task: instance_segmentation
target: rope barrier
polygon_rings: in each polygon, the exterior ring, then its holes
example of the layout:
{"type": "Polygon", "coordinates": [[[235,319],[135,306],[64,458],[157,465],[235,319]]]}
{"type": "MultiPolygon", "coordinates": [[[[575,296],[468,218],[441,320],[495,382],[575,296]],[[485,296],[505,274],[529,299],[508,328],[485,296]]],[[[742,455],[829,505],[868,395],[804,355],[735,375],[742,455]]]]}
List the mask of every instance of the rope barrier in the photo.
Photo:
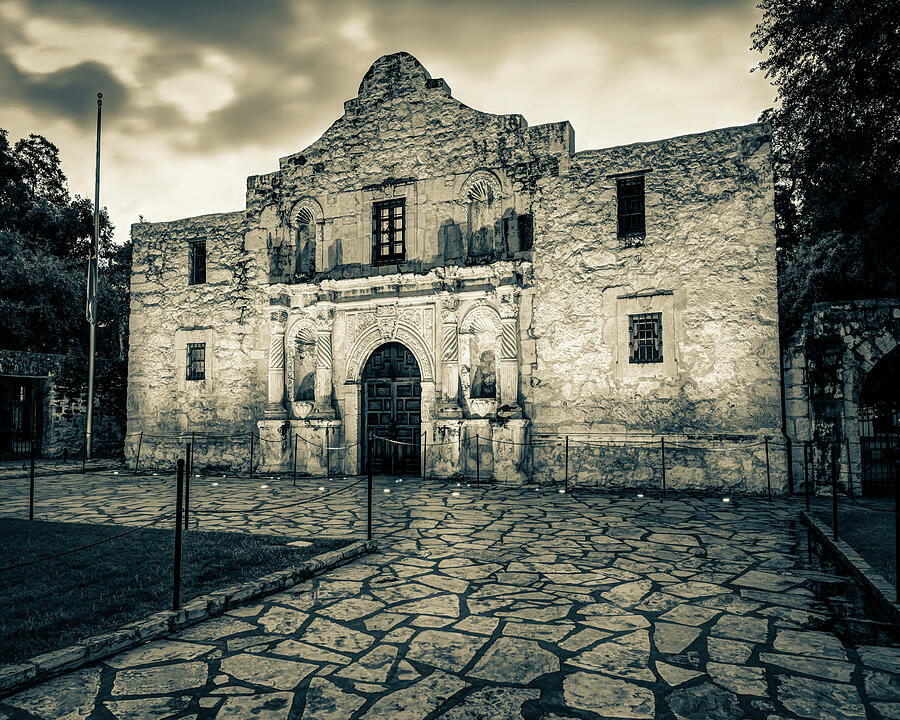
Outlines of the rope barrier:
{"type": "Polygon", "coordinates": [[[166,519],[173,517],[175,513],[170,513],[160,516],[147,524],[135,527],[116,535],[96,541],[87,545],[35,559],[14,565],[0,568],[0,573],[29,566],[37,563],[62,557],[91,548],[134,533],[140,530],[148,528],[166,519]]]}

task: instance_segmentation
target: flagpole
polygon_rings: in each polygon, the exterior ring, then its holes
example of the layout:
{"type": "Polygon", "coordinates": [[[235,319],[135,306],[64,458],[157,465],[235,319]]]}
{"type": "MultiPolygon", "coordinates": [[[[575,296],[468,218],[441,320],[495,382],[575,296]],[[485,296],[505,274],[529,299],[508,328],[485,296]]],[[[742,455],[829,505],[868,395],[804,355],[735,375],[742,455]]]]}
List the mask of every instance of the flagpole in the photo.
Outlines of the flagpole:
{"type": "Polygon", "coordinates": [[[88,280],[87,316],[89,324],[89,358],[85,450],[86,459],[92,459],[92,429],[96,334],[99,233],[100,153],[100,141],[102,93],[97,93],[97,128],[96,151],[95,193],[94,206],[94,230],[92,242],[88,280]]]}

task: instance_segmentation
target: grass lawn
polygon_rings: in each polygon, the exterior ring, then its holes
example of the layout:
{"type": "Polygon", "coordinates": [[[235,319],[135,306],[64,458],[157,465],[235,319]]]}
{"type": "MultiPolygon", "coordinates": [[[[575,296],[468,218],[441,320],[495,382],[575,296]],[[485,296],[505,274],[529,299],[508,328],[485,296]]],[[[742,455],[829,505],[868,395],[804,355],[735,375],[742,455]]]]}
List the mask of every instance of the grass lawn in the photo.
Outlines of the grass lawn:
{"type": "MultiPolygon", "coordinates": [[[[125,536],[89,549],[0,574],[0,663],[10,663],[63,647],[91,635],[102,633],[172,606],[173,529],[144,528],[125,536]]],[[[349,544],[353,539],[325,539],[303,538],[313,545],[301,548],[286,545],[299,538],[222,532],[190,531],[184,533],[182,560],[182,603],[202,594],[286,568],[324,552],[349,544]]],[[[123,532],[124,526],[33,521],[0,518],[0,569],[91,543],[123,532]]]]}
{"type": "MultiPolygon", "coordinates": [[[[876,511],[842,502],[838,512],[838,529],[839,539],[845,541],[852,547],[883,577],[893,586],[896,582],[896,561],[895,516],[893,512],[876,511]]],[[[815,513],[828,527],[832,527],[832,512],[830,506],[814,508],[815,513]]],[[[892,503],[865,500],[865,502],[883,509],[894,507],[892,503]]]]}

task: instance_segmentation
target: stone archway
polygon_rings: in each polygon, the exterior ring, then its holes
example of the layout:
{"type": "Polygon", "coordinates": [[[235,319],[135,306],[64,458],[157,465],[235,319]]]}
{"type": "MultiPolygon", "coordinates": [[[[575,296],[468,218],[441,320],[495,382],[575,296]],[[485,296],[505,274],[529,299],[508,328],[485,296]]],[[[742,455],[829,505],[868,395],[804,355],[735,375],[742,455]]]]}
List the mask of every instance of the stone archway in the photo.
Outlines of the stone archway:
{"type": "Polygon", "coordinates": [[[900,369],[900,347],[895,347],[875,364],[863,378],[857,404],[856,415],[858,426],[859,450],[859,480],[863,495],[894,495],[894,484],[897,480],[894,464],[894,453],[900,443],[900,387],[896,382],[900,369]]]}
{"type": "Polygon", "coordinates": [[[422,413],[422,386],[419,365],[413,353],[404,345],[398,342],[388,342],[379,346],[371,353],[364,366],[360,382],[360,403],[361,437],[368,439],[371,433],[374,438],[371,445],[367,442],[364,454],[370,452],[373,472],[401,474],[418,472],[421,458],[420,445],[422,413]]]}

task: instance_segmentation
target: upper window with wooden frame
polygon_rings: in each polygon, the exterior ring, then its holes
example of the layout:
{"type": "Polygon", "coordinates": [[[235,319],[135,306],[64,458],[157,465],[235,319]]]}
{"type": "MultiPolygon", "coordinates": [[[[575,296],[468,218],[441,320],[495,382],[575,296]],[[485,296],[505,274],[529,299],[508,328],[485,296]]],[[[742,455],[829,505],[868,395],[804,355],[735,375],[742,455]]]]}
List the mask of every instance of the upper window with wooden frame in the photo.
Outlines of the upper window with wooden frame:
{"type": "Polygon", "coordinates": [[[643,174],[617,178],[617,204],[618,238],[624,238],[641,237],[645,236],[645,182],[643,174]]]}
{"type": "Polygon", "coordinates": [[[189,245],[189,284],[192,285],[206,283],[206,240],[192,240],[189,245]]]}
{"type": "Polygon", "coordinates": [[[406,261],[405,244],[405,198],[386,200],[373,203],[373,264],[400,263],[406,261]]]}

